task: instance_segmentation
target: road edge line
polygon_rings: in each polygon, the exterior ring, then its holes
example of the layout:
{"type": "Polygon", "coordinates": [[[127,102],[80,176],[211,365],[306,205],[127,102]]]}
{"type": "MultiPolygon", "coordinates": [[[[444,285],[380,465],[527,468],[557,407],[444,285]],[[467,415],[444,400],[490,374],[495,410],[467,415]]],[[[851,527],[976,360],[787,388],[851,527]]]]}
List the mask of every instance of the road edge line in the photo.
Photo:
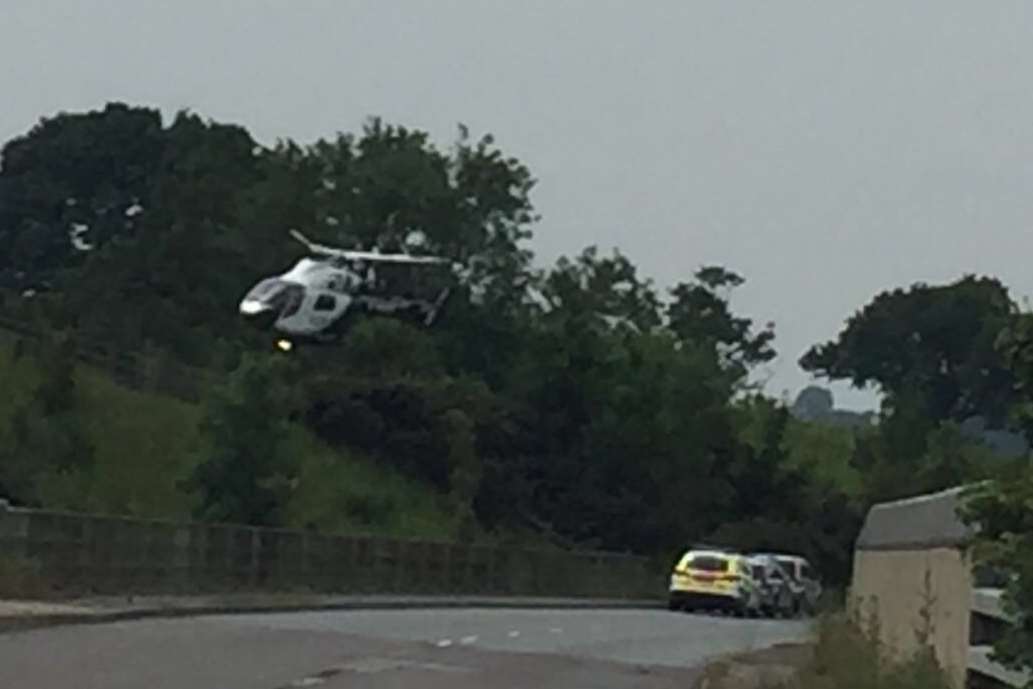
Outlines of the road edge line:
{"type": "Polygon", "coordinates": [[[542,599],[532,598],[497,599],[459,598],[363,599],[322,603],[268,604],[237,604],[159,607],[124,610],[45,614],[35,614],[0,616],[0,635],[56,627],[90,625],[150,619],[167,619],[232,615],[330,611],[469,609],[552,609],[559,610],[582,609],[600,609],[653,610],[666,609],[662,599],[542,599]]]}

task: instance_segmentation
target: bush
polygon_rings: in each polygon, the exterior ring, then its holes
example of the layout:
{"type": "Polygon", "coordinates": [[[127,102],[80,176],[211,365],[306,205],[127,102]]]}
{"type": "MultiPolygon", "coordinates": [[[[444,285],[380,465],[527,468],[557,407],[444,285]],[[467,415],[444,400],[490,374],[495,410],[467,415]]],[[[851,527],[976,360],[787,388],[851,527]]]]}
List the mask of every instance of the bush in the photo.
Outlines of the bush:
{"type": "Polygon", "coordinates": [[[940,667],[931,649],[927,647],[912,657],[902,661],[891,660],[884,653],[878,639],[877,621],[865,629],[842,613],[832,613],[819,618],[813,661],[801,670],[799,677],[800,689],[953,689],[950,680],[940,667]]]}
{"type": "Polygon", "coordinates": [[[241,523],[258,526],[280,526],[283,522],[283,509],[295,483],[298,461],[287,452],[290,429],[289,418],[291,406],[286,363],[268,356],[248,355],[226,384],[209,399],[199,430],[206,443],[204,456],[181,486],[199,498],[195,516],[203,520],[241,523]]]}
{"type": "Polygon", "coordinates": [[[996,581],[1004,590],[1002,602],[1005,611],[1012,616],[1014,623],[1006,626],[1004,632],[994,645],[993,659],[1014,671],[1033,671],[1033,508],[1033,464],[1024,458],[1008,467],[996,479],[971,485],[967,490],[960,515],[978,534],[971,546],[975,562],[982,572],[993,571],[996,581]]]}
{"type": "Polygon", "coordinates": [[[695,685],[695,689],[956,689],[939,666],[929,647],[904,661],[892,660],[880,645],[877,620],[863,627],[854,619],[841,612],[823,614],[816,622],[814,643],[787,643],[723,658],[708,665],[695,685]]]}

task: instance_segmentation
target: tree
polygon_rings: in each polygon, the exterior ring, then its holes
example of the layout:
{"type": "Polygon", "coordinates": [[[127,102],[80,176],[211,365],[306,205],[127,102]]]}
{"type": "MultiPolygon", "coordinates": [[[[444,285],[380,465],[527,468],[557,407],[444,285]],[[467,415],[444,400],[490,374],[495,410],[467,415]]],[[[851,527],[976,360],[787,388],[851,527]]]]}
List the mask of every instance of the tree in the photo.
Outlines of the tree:
{"type": "Polygon", "coordinates": [[[236,252],[243,229],[239,227],[237,215],[241,200],[257,177],[256,145],[244,128],[205,121],[195,115],[182,111],[162,133],[165,141],[158,172],[151,181],[135,233],[92,251],[81,268],[62,272],[57,281],[67,319],[92,339],[104,341],[114,336],[119,348],[136,350],[151,342],[170,349],[182,360],[193,365],[219,365],[219,337],[238,337],[239,325],[225,316],[232,312],[242,292],[255,278],[237,259],[236,252]]]}
{"type": "Polygon", "coordinates": [[[811,347],[799,361],[804,369],[834,380],[847,379],[860,388],[874,383],[887,397],[890,408],[902,403],[919,405],[919,412],[935,423],[945,420],[963,421],[970,416],[981,415],[1000,423],[1012,399],[1013,378],[994,345],[998,334],[1016,311],[1006,288],[996,279],[967,276],[953,283],[937,286],[917,284],[909,288],[882,292],[848,321],[836,340],[811,347]]]}
{"type": "Polygon", "coordinates": [[[1014,389],[1016,398],[1011,408],[1011,417],[1026,436],[1027,440],[1033,441],[1033,314],[1023,313],[1015,315],[1006,328],[1002,329],[996,342],[996,347],[1003,359],[1005,365],[1014,377],[1014,389]]]}
{"type": "MultiPolygon", "coordinates": [[[[529,195],[535,183],[526,167],[514,158],[503,155],[489,134],[474,143],[466,127],[460,127],[458,138],[449,152],[436,149],[425,132],[391,125],[372,118],[359,136],[339,135],[333,141],[321,140],[300,152],[288,146],[284,155],[290,155],[294,178],[314,179],[311,209],[294,208],[292,218],[312,217],[312,237],[347,247],[436,254],[451,258],[462,267],[458,281],[435,328],[435,337],[451,372],[475,371],[497,385],[520,350],[525,321],[530,311],[529,288],[534,279],[530,252],[525,246],[535,214],[529,195]]],[[[307,198],[306,192],[295,198],[307,198]]]]}
{"type": "Polygon", "coordinates": [[[972,544],[976,561],[1004,575],[1005,585],[1003,608],[1014,617],[1000,639],[995,643],[994,650],[998,661],[1013,669],[1033,672],[1033,508],[1033,465],[1024,459],[1014,463],[994,479],[973,484],[967,491],[962,502],[961,515],[965,522],[977,528],[977,535],[972,544]]]}
{"type": "Polygon", "coordinates": [[[935,427],[925,424],[910,425],[906,418],[892,417],[885,425],[855,432],[853,452],[850,461],[851,467],[860,478],[860,496],[866,505],[944,490],[992,474],[1003,461],[978,442],[964,435],[957,424],[948,422],[935,427]],[[906,454],[902,447],[911,446],[913,454],[906,454]]]}
{"type": "Polygon", "coordinates": [[[743,451],[728,467],[729,478],[736,491],[736,500],[730,507],[730,512],[735,515],[750,516],[757,515],[778,516],[787,521],[797,521],[806,503],[805,495],[806,483],[802,467],[791,464],[785,439],[790,420],[789,412],[784,406],[762,397],[754,397],[750,402],[753,407],[752,414],[758,414],[758,407],[768,407],[761,414],[760,434],[755,443],[746,443],[743,451]]]}
{"type": "Polygon", "coordinates": [[[281,359],[248,355],[223,390],[218,391],[208,403],[200,429],[205,444],[200,461],[181,486],[198,498],[195,516],[206,521],[231,522],[260,526],[276,526],[282,523],[283,510],[293,485],[297,470],[296,462],[286,451],[292,402],[286,378],[288,365],[281,359]]]}
{"type": "Polygon", "coordinates": [[[740,451],[728,402],[733,392],[722,374],[713,352],[680,346],[669,333],[633,334],[624,339],[622,356],[606,360],[586,425],[581,434],[584,443],[579,453],[585,466],[572,480],[584,492],[586,504],[594,492],[602,494],[589,521],[607,547],[627,548],[641,552],[667,552],[709,532],[727,515],[735,496],[734,484],[725,471],[740,451]]]}
{"type": "Polygon", "coordinates": [[[26,134],[7,143],[2,150],[0,173],[0,245],[10,248],[0,255],[0,269],[17,269],[36,281],[50,280],[57,270],[80,263],[90,248],[97,248],[119,238],[135,236],[166,147],[159,111],[110,102],[104,109],[80,113],[62,113],[43,119],[26,134]]]}
{"type": "Polygon", "coordinates": [[[567,319],[579,316],[586,321],[598,321],[602,327],[629,327],[644,333],[661,324],[659,299],[650,281],[640,278],[632,262],[617,250],[607,257],[600,257],[596,246],[590,246],[573,260],[561,257],[542,281],[541,292],[548,305],[546,319],[551,314],[567,319]]]}
{"type": "Polygon", "coordinates": [[[273,148],[260,150],[254,161],[254,183],[238,188],[237,204],[238,214],[234,230],[225,238],[231,249],[231,262],[227,268],[233,275],[271,275],[281,272],[292,259],[301,255],[302,248],[287,232],[288,228],[295,228],[310,234],[314,228],[323,226],[330,230],[339,222],[322,201],[323,195],[329,193],[325,188],[328,163],[318,154],[289,140],[278,142],[273,148]]]}
{"type": "Polygon", "coordinates": [[[927,450],[920,469],[915,479],[923,488],[923,492],[933,492],[985,479],[995,474],[1007,464],[1007,460],[996,455],[978,441],[966,436],[959,425],[948,421],[929,433],[926,443],[927,450]]]}
{"type": "MultiPolygon", "coordinates": [[[[682,308],[680,334],[672,326],[650,281],[641,277],[629,259],[618,252],[603,257],[591,246],[573,259],[563,258],[539,280],[540,306],[526,323],[522,351],[500,389],[518,404],[523,440],[514,440],[508,463],[494,458],[486,463],[486,475],[523,491],[505,500],[522,505],[543,532],[560,534],[579,543],[647,552],[682,547],[688,540],[706,535],[731,513],[737,490],[729,468],[743,451],[729,405],[750,365],[769,357],[770,336],[754,334],[751,322],[732,313],[724,295],[732,274],[717,268],[700,271],[700,280],[691,285],[723,308],[722,315],[690,331],[691,310],[682,308]]],[[[700,303],[700,316],[709,314],[700,303]]]]}
{"type": "Polygon", "coordinates": [[[483,474],[481,462],[476,453],[473,421],[460,409],[450,409],[445,414],[443,419],[448,439],[449,488],[460,515],[460,532],[468,538],[476,522],[474,511],[474,502],[483,474]]]}
{"type": "Polygon", "coordinates": [[[40,377],[28,399],[16,407],[12,415],[10,434],[0,451],[0,494],[22,504],[39,505],[42,498],[42,484],[51,476],[89,471],[93,462],[94,449],[88,439],[79,413],[81,404],[75,377],[75,346],[73,340],[65,336],[45,340],[29,355],[40,377]]]}
{"type": "Polygon", "coordinates": [[[678,284],[672,290],[673,301],[667,308],[668,326],[681,341],[714,348],[720,354],[723,367],[738,382],[744,381],[753,366],[772,360],[776,356],[772,344],[774,337],[774,324],[769,322],[759,332],[754,332],[753,320],[734,315],[730,305],[730,291],[745,282],[741,276],[720,266],[706,266],[695,273],[695,280],[678,284]]]}
{"type": "Polygon", "coordinates": [[[735,487],[736,499],[713,538],[749,550],[791,550],[805,555],[819,567],[827,581],[839,583],[849,579],[850,550],[861,521],[862,509],[851,477],[844,472],[849,447],[843,447],[840,429],[801,422],[791,417],[789,409],[783,404],[759,395],[737,401],[736,408],[745,447],[727,469],[731,485],[735,487]]]}
{"type": "MultiPolygon", "coordinates": [[[[967,524],[976,528],[976,537],[972,545],[977,562],[1003,575],[1005,586],[1003,606],[1014,618],[994,648],[998,660],[1013,669],[1033,672],[1033,466],[1027,454],[1001,465],[991,478],[970,485],[962,502],[961,515],[967,524]]],[[[1017,398],[1012,410],[1013,418],[1029,439],[1033,437],[1033,404],[1030,400],[1033,392],[1033,317],[1028,313],[1017,314],[999,336],[997,346],[1005,364],[1015,377],[1017,398]]]]}
{"type": "Polygon", "coordinates": [[[489,134],[472,144],[467,128],[461,127],[452,152],[442,152],[432,145],[426,132],[387,124],[375,117],[366,124],[360,137],[341,134],[334,141],[320,140],[305,151],[320,176],[314,194],[316,226],[311,229],[315,236],[346,247],[444,255],[467,266],[466,284],[490,301],[519,299],[530,280],[530,253],[520,244],[530,237],[529,224],[536,218],[528,195],[535,183],[526,167],[514,158],[504,156],[489,134]]]}
{"type": "Polygon", "coordinates": [[[831,485],[851,496],[858,496],[860,489],[861,475],[852,464],[856,439],[864,430],[857,431],[821,420],[804,420],[794,417],[787,425],[784,439],[789,463],[802,468],[821,481],[831,485]]]}

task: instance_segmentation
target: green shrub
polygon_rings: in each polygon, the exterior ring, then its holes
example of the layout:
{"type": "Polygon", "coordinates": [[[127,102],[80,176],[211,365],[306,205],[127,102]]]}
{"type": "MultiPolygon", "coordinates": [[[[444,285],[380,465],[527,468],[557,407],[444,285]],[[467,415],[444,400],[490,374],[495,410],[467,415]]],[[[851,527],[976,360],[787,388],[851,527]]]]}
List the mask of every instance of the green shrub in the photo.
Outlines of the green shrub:
{"type": "Polygon", "coordinates": [[[812,662],[802,669],[799,678],[800,689],[954,689],[938,663],[931,649],[927,647],[905,660],[892,660],[885,652],[878,640],[878,620],[870,620],[866,627],[842,613],[831,613],[818,618],[816,642],[812,662]]]}
{"type": "Polygon", "coordinates": [[[1033,672],[1033,508],[1033,466],[1024,458],[1005,470],[997,479],[974,484],[968,488],[960,515],[979,534],[970,545],[973,558],[981,569],[993,571],[1004,591],[1002,604],[1015,622],[1006,626],[1004,632],[994,645],[993,659],[1014,671],[1033,672]]]}

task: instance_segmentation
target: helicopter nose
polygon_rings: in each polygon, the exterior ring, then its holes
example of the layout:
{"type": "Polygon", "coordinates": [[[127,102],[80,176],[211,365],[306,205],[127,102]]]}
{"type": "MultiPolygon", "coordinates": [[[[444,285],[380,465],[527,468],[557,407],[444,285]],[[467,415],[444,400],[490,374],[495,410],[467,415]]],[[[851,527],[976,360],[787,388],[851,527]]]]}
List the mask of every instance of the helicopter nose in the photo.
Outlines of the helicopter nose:
{"type": "Polygon", "coordinates": [[[248,322],[257,327],[264,329],[272,326],[277,318],[277,313],[271,306],[260,301],[252,299],[246,299],[240,303],[239,312],[248,322]]]}
{"type": "Polygon", "coordinates": [[[252,299],[246,299],[241,302],[239,309],[240,313],[245,316],[256,316],[270,310],[270,307],[260,301],[252,299]]]}

